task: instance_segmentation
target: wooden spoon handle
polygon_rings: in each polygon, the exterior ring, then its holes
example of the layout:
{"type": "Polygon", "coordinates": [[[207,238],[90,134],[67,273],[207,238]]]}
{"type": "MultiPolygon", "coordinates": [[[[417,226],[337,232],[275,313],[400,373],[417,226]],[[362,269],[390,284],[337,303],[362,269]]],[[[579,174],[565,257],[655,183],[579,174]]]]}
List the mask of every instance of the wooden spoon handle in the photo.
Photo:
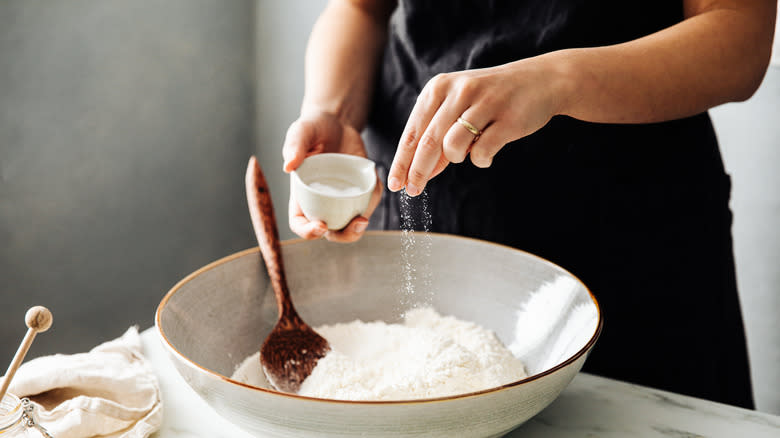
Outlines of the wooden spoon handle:
{"type": "Polygon", "coordinates": [[[0,400],[2,400],[15,374],[25,357],[37,333],[43,332],[49,329],[52,323],[53,319],[50,311],[44,307],[40,306],[36,306],[29,309],[25,316],[25,320],[28,330],[15,355],[7,371],[0,387],[0,400]]]}
{"type": "Polygon", "coordinates": [[[251,156],[249,162],[246,175],[246,189],[248,205],[253,226],[262,256],[264,260],[275,295],[280,318],[298,317],[291,301],[285,275],[277,226],[269,189],[263,173],[255,157],[251,156]]]}

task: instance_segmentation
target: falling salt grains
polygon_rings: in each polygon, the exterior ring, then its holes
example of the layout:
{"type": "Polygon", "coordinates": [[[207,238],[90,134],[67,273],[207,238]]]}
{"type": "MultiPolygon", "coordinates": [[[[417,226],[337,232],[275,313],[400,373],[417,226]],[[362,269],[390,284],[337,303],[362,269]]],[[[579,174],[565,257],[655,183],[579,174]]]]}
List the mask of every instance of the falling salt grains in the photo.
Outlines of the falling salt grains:
{"type": "Polygon", "coordinates": [[[428,193],[424,190],[420,196],[422,205],[422,228],[424,232],[421,244],[420,253],[422,260],[420,265],[421,269],[421,280],[424,290],[422,302],[428,305],[432,305],[433,293],[433,277],[430,262],[432,247],[431,226],[432,228],[432,216],[428,193]]]}
{"type": "Polygon", "coordinates": [[[401,264],[402,286],[400,297],[400,303],[402,312],[410,308],[411,304],[414,300],[415,289],[414,285],[415,273],[415,266],[412,259],[415,240],[414,224],[411,203],[411,198],[404,189],[399,193],[400,211],[401,245],[401,251],[400,258],[401,264]]]}
{"type": "Polygon", "coordinates": [[[432,271],[430,266],[431,248],[432,240],[430,234],[432,219],[427,191],[425,191],[418,197],[414,198],[408,195],[405,189],[400,193],[401,239],[401,254],[402,286],[400,297],[401,312],[422,306],[430,305],[432,301],[432,271]],[[415,230],[423,230],[423,235],[419,237],[415,230]]]}

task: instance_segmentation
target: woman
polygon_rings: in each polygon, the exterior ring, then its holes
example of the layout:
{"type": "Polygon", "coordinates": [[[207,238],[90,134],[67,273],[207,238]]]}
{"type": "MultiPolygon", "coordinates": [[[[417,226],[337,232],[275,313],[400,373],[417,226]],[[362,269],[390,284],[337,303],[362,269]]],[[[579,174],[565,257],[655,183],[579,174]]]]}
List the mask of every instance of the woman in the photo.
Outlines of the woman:
{"type": "Polygon", "coordinates": [[[399,227],[399,189],[414,197],[427,188],[433,216],[432,230],[492,240],[538,254],[568,269],[584,281],[599,299],[607,320],[602,337],[584,367],[588,372],[749,408],[753,408],[747,355],[735,281],[731,239],[730,182],[723,167],[707,109],[725,102],[745,100],[758,88],[768,65],[776,11],[775,0],[686,0],[682,2],[642,2],[522,1],[402,2],[332,0],[314,27],[306,53],[306,89],[300,118],[290,126],[283,150],[285,172],[295,169],[308,154],[330,151],[367,155],[375,161],[390,193],[378,185],[368,212],[337,232],[328,232],[324,223],[306,220],[293,198],[290,202],[290,228],[303,238],[349,242],[359,239],[371,218],[378,228],[399,227]]]}

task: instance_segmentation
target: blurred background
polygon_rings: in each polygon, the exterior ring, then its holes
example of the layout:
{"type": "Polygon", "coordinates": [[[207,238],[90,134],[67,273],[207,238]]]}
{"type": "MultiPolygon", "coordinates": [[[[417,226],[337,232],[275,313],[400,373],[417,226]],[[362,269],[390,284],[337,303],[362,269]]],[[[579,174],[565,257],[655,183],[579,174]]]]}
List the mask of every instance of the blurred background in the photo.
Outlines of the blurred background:
{"type": "MultiPolygon", "coordinates": [[[[0,367],[5,369],[25,332],[23,317],[27,308],[39,304],[49,307],[56,317],[53,329],[37,338],[29,356],[86,351],[98,343],[120,336],[130,325],[149,328],[159,300],[178,280],[209,262],[255,244],[245,203],[243,177],[248,156],[257,154],[270,182],[283,239],[294,237],[286,225],[287,176],[281,171],[281,145],[288,125],[296,118],[303,92],[303,53],[310,28],[326,0],[249,1],[165,0],[70,0],[66,2],[35,0],[5,0],[0,3],[0,367]]],[[[752,364],[754,387],[759,410],[780,415],[780,174],[775,168],[780,156],[780,49],[777,34],[773,62],[759,91],[748,102],[723,105],[711,111],[733,187],[734,237],[738,278],[752,364]]]]}

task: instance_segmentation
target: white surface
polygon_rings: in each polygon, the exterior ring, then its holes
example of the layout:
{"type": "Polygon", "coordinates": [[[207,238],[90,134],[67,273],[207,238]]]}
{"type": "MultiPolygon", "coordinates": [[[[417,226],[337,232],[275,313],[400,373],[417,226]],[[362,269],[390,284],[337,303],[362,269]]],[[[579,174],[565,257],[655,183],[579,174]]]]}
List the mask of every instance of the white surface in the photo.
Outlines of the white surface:
{"type": "MultiPolygon", "coordinates": [[[[550,407],[506,437],[515,438],[622,437],[729,437],[774,438],[780,435],[780,417],[770,415],[664,392],[581,373],[550,407]]],[[[163,428],[151,437],[160,438],[190,438],[194,437],[225,438],[247,438],[251,436],[220,417],[188,387],[172,366],[152,328],[143,332],[142,337],[145,354],[154,366],[162,386],[164,409],[163,428]]]]}

